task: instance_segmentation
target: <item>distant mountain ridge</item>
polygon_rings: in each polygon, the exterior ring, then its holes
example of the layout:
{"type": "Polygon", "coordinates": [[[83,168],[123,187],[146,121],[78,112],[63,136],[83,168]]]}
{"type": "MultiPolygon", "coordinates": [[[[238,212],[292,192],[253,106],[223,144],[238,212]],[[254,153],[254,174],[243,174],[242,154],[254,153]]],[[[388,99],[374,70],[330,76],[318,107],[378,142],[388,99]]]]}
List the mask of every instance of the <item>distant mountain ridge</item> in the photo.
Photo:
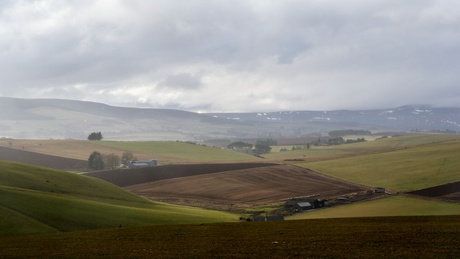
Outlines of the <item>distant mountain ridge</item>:
{"type": "Polygon", "coordinates": [[[210,139],[234,139],[257,138],[296,138],[315,133],[327,134],[330,130],[349,129],[362,129],[374,132],[383,131],[441,131],[458,132],[460,128],[460,108],[437,108],[426,105],[410,105],[388,109],[361,110],[305,111],[256,112],[248,113],[198,113],[169,109],[138,108],[118,107],[95,102],[55,99],[27,99],[0,97],[0,137],[7,138],[64,138],[85,139],[92,132],[101,131],[106,139],[123,140],[182,140],[198,141],[210,139]]]}

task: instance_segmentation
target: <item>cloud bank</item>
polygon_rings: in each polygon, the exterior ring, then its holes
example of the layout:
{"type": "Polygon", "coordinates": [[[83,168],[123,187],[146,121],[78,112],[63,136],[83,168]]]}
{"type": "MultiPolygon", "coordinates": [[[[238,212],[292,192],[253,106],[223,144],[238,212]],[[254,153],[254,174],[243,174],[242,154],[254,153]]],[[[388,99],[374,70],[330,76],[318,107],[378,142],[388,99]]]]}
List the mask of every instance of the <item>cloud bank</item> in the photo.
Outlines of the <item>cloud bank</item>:
{"type": "Polygon", "coordinates": [[[273,0],[245,1],[193,0],[185,1],[59,0],[37,0],[33,1],[1,1],[0,10],[0,95],[27,98],[60,98],[95,101],[115,105],[181,109],[193,111],[261,111],[296,110],[363,109],[392,107],[409,104],[430,104],[436,106],[459,106],[460,96],[460,2],[435,0],[399,1],[394,0],[356,1],[273,0]]]}

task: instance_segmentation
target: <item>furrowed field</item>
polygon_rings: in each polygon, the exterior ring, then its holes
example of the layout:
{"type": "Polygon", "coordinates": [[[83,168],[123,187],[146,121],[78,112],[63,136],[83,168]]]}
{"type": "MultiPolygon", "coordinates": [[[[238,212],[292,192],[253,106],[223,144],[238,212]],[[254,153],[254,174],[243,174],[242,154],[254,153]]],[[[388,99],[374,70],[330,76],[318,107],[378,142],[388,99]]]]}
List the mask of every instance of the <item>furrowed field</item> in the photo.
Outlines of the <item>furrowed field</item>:
{"type": "Polygon", "coordinates": [[[0,238],[0,249],[2,258],[25,258],[29,257],[54,258],[211,258],[345,258],[460,258],[460,216],[443,216],[441,217],[389,217],[307,220],[297,220],[282,222],[260,222],[154,226],[138,228],[124,228],[6,238],[0,238]]]}

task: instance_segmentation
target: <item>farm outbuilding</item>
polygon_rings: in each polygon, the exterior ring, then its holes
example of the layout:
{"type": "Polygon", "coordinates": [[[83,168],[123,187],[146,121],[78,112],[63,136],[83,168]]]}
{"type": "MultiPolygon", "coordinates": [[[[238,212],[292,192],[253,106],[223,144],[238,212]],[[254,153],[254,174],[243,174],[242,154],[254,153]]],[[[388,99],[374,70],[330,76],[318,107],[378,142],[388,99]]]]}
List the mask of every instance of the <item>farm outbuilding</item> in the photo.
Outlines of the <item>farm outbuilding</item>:
{"type": "Polygon", "coordinates": [[[376,187],[375,189],[375,193],[386,193],[386,192],[385,188],[381,187],[376,187]]]}
{"type": "Polygon", "coordinates": [[[314,208],[314,206],[309,202],[299,202],[295,204],[294,207],[297,211],[309,210],[314,208]]]}
{"type": "Polygon", "coordinates": [[[156,159],[152,159],[150,160],[139,160],[131,161],[128,165],[129,168],[133,168],[150,167],[155,166],[159,163],[158,162],[156,159]]]}
{"type": "Polygon", "coordinates": [[[324,207],[327,203],[327,201],[323,199],[294,199],[287,201],[285,204],[285,208],[286,210],[295,212],[308,210],[318,208],[324,207]]]}

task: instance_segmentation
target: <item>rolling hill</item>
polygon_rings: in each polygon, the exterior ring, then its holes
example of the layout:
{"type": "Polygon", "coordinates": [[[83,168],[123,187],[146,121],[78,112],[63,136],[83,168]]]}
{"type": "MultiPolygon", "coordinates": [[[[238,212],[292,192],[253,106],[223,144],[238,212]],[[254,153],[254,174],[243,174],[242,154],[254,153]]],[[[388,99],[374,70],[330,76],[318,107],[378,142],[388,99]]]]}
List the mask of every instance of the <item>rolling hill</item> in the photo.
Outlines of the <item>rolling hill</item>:
{"type": "Polygon", "coordinates": [[[11,235],[83,230],[90,229],[153,225],[158,224],[176,224],[237,221],[237,216],[222,212],[152,202],[125,191],[107,182],[86,176],[16,163],[0,161],[0,236],[11,235]]]}
{"type": "MultiPolygon", "coordinates": [[[[458,158],[458,150],[460,150],[460,140],[450,140],[452,141],[437,142],[426,144],[403,147],[397,150],[359,155],[350,157],[305,163],[300,164],[300,166],[313,169],[319,172],[360,184],[371,186],[382,186],[393,191],[411,191],[425,188],[460,180],[458,173],[460,162],[458,158]]],[[[408,140],[404,138],[400,140],[408,140]]]]}
{"type": "Polygon", "coordinates": [[[59,138],[86,139],[91,132],[102,132],[104,137],[111,140],[171,140],[202,141],[220,139],[252,139],[268,136],[273,136],[277,138],[295,138],[304,137],[312,133],[318,133],[327,134],[330,130],[351,129],[369,130],[374,132],[389,131],[395,132],[404,131],[443,131],[458,132],[460,124],[460,108],[437,108],[424,105],[399,107],[386,109],[352,111],[346,110],[324,111],[290,111],[268,112],[234,113],[197,113],[178,110],[143,108],[116,107],[99,103],[69,100],[49,99],[25,99],[0,97],[0,136],[14,138],[40,139],[59,138]]]}

